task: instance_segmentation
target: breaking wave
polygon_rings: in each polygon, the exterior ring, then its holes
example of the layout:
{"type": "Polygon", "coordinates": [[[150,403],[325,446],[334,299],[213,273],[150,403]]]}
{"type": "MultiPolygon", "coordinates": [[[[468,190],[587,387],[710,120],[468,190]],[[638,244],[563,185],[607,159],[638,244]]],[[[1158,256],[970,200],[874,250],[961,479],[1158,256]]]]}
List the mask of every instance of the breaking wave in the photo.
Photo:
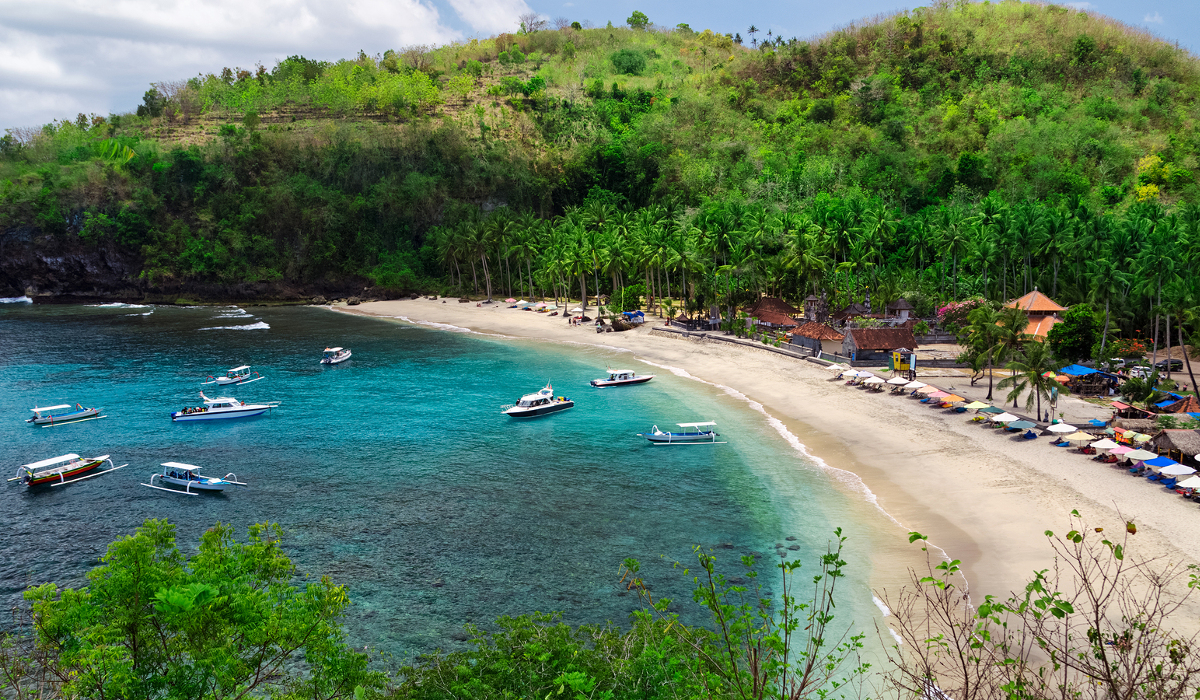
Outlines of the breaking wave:
{"type": "Polygon", "coordinates": [[[222,326],[202,328],[198,330],[263,330],[271,328],[268,323],[262,321],[253,324],[230,326],[222,326]]]}
{"type": "Polygon", "coordinates": [[[32,304],[32,299],[27,296],[23,296],[19,297],[0,298],[0,303],[28,303],[32,304]]]}

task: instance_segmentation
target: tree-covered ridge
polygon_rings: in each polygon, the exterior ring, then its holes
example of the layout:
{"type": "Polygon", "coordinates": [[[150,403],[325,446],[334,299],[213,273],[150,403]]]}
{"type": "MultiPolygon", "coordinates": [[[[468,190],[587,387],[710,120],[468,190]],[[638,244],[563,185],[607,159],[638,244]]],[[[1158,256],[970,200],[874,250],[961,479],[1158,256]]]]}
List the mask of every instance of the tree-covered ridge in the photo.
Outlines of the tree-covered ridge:
{"type": "MultiPolygon", "coordinates": [[[[920,277],[943,260],[960,281],[925,291],[948,297],[974,291],[997,297],[1041,283],[1069,257],[1013,256],[1011,250],[1029,251],[1030,232],[1002,241],[996,231],[1058,231],[1080,211],[1114,231],[1153,210],[1155,222],[1197,196],[1197,60],[1189,54],[1110,20],[1057,6],[1009,3],[943,4],[848,27],[807,42],[748,30],[745,37],[655,27],[635,15],[629,27],[539,29],[431,49],[416,47],[327,64],[293,56],[269,70],[227,69],[188,81],[157,84],[136,114],[76,119],[0,139],[0,230],[44,246],[111,246],[138,258],[142,285],[170,281],[299,281],[363,278],[376,284],[415,287],[450,274],[457,286],[469,261],[495,265],[509,243],[483,237],[483,257],[446,254],[446,232],[482,227],[553,230],[555,215],[578,221],[571,209],[603,202],[627,219],[671,222],[723,243],[708,273],[730,263],[735,244],[754,254],[774,290],[796,289],[853,261],[853,250],[872,250],[872,285],[889,269],[920,277]],[[824,232],[813,246],[830,264],[799,281],[783,263],[784,235],[734,236],[772,219],[813,222],[824,232]],[[992,231],[993,252],[976,247],[978,231],[992,231]],[[1025,224],[998,223],[998,207],[1025,224]]],[[[1067,279],[1067,299],[1087,297],[1090,282],[1076,275],[1067,279]]],[[[533,239],[541,256],[552,247],[543,237],[533,239]]],[[[1083,260],[1098,250],[1072,247],[1083,260]]],[[[790,222],[780,231],[809,230],[790,222]]]]}

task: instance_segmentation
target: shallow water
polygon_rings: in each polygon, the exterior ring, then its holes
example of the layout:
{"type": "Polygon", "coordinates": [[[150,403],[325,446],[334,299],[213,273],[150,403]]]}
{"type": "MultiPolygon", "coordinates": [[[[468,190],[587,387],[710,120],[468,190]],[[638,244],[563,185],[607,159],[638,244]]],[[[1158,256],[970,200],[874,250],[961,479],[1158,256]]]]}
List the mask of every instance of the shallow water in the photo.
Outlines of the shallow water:
{"type": "MultiPolygon", "coordinates": [[[[453,645],[463,622],[487,623],[501,615],[561,609],[569,622],[625,622],[638,601],[618,584],[618,567],[626,556],[640,559],[657,596],[673,597],[686,620],[703,621],[691,602],[689,577],[667,566],[673,560],[694,561],[693,544],[715,549],[733,574],[738,556],[755,551],[770,561],[781,543],[811,562],[837,525],[854,534],[864,506],[803,457],[747,402],[721,390],[638,362],[625,353],[450,332],[305,308],[102,306],[49,307],[15,303],[0,306],[0,361],[5,379],[0,395],[0,466],[11,476],[17,465],[65,453],[109,454],[126,469],[81,483],[31,492],[13,483],[0,490],[0,603],[14,605],[25,586],[49,580],[77,586],[114,538],[131,533],[145,518],[168,518],[177,525],[180,544],[191,549],[204,529],[221,520],[239,528],[268,519],[285,526],[287,547],[304,574],[327,574],[347,586],[354,604],[347,622],[354,642],[400,656],[453,645]],[[248,401],[281,400],[282,406],[267,417],[173,424],[167,413],[198,403],[201,378],[245,363],[267,379],[209,393],[248,401]],[[198,464],[217,476],[232,471],[250,486],[224,495],[187,497],[140,487],[165,460],[198,464]],[[633,435],[653,425],[715,419],[728,445],[653,446],[633,435]],[[500,415],[499,407],[547,382],[578,402],[574,409],[525,423],[500,415]],[[47,429],[24,424],[30,406],[77,402],[104,408],[105,419],[47,429]],[[659,375],[644,386],[597,390],[586,385],[611,362],[659,375]],[[317,364],[325,345],[349,346],[353,359],[334,368],[317,364]]],[[[870,551],[860,537],[839,614],[867,629],[874,614],[867,585],[870,551]]]]}

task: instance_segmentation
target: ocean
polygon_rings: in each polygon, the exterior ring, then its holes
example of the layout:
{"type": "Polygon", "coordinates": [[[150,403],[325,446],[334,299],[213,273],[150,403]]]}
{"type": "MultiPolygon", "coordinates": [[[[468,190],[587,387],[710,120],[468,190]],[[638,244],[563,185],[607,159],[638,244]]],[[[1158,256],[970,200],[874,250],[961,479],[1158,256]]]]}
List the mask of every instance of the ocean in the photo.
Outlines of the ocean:
{"type": "Polygon", "coordinates": [[[121,471],[66,486],[30,491],[14,481],[0,491],[0,602],[11,608],[26,587],[51,580],[62,586],[80,586],[112,540],[132,533],[147,518],[169,518],[184,551],[193,551],[201,533],[216,522],[231,523],[241,536],[252,523],[272,520],[286,529],[284,544],[303,575],[327,575],[347,586],[353,605],[345,622],[353,644],[397,657],[461,645],[463,623],[486,625],[500,616],[560,610],[568,623],[625,623],[639,602],[618,583],[621,561],[638,558],[656,597],[671,597],[684,621],[703,624],[707,618],[691,601],[691,576],[670,565],[695,563],[694,545],[715,551],[722,570],[738,575],[740,556],[754,553],[769,567],[781,551],[814,563],[839,525],[851,538],[838,615],[873,635],[876,611],[868,586],[871,552],[863,516],[865,502],[790,444],[784,431],[742,396],[609,350],[513,339],[340,314],[317,308],[105,305],[69,306],[0,303],[0,466],[12,477],[18,465],[70,452],[89,456],[109,453],[121,471]],[[267,379],[238,387],[202,389],[246,401],[280,401],[280,407],[261,418],[173,424],[168,413],[199,404],[203,378],[245,363],[267,379]],[[249,485],[220,495],[182,496],[140,486],[167,460],[199,465],[215,476],[232,472],[249,485]],[[727,445],[654,446],[634,435],[653,426],[714,419],[727,445]],[[575,409],[523,422],[503,416],[500,407],[547,384],[576,401],[575,409]],[[75,402],[102,407],[106,418],[48,429],[25,424],[31,407],[75,402]],[[647,385],[597,390],[587,385],[611,364],[658,375],[647,385]],[[317,363],[326,345],[352,348],[353,359],[336,367],[317,363]]]}

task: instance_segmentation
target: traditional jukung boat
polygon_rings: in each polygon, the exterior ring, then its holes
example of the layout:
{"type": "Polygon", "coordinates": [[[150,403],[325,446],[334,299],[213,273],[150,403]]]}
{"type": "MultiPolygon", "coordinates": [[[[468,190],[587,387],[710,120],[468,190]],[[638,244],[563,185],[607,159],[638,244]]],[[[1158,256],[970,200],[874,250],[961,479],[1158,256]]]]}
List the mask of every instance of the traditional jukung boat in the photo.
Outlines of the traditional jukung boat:
{"type": "Polygon", "coordinates": [[[711,428],[716,425],[714,421],[704,422],[680,423],[677,427],[684,428],[685,432],[665,432],[660,430],[656,424],[650,432],[636,434],[655,444],[695,444],[699,443],[720,444],[725,444],[724,441],[719,442],[714,439],[720,435],[711,428]]]}
{"type": "Polygon", "coordinates": [[[34,414],[33,418],[27,419],[26,422],[43,427],[47,427],[86,420],[105,417],[99,415],[101,409],[95,408],[86,408],[77,402],[74,406],[67,404],[45,407],[37,407],[30,409],[34,414]]]}
{"type": "Polygon", "coordinates": [[[202,492],[220,492],[231,486],[246,486],[246,484],[237,480],[236,474],[230,473],[221,478],[204,476],[200,474],[200,467],[193,465],[175,462],[162,463],[163,470],[161,474],[153,474],[150,479],[150,483],[140,484],[154,489],[194,496],[202,492]],[[164,483],[183,488],[183,490],[154,485],[156,478],[160,483],[164,483]]]}
{"type": "Polygon", "coordinates": [[[349,360],[352,354],[350,349],[346,349],[339,347],[333,348],[326,348],[320,363],[334,365],[349,360]]]}
{"type": "Polygon", "coordinates": [[[21,480],[27,487],[48,486],[58,486],[99,476],[124,467],[128,465],[114,466],[109,455],[90,458],[82,458],[77,454],[72,453],[24,465],[18,468],[17,476],[8,479],[9,482],[21,480]],[[104,462],[109,462],[109,469],[94,473],[104,462]]]}
{"type": "Polygon", "coordinates": [[[515,404],[506,405],[502,407],[502,412],[510,417],[519,418],[532,418],[571,408],[575,405],[571,399],[561,396],[554,396],[552,386],[548,383],[544,388],[535,393],[522,396],[515,404]]]}
{"type": "Polygon", "coordinates": [[[259,404],[247,404],[228,397],[208,398],[202,391],[200,395],[205,405],[200,407],[190,407],[171,414],[172,421],[192,421],[241,418],[259,415],[279,406],[281,402],[270,402],[259,404]]]}
{"type": "Polygon", "coordinates": [[[655,375],[637,375],[634,370],[618,369],[608,369],[608,378],[596,379],[590,381],[591,386],[599,388],[639,384],[647,382],[653,379],[655,375]]]}
{"type": "Polygon", "coordinates": [[[249,366],[241,366],[227,370],[225,376],[218,377],[214,376],[207,377],[207,381],[203,382],[202,385],[217,385],[222,386],[237,385],[254,382],[266,378],[257,372],[252,372],[249,366]]]}

